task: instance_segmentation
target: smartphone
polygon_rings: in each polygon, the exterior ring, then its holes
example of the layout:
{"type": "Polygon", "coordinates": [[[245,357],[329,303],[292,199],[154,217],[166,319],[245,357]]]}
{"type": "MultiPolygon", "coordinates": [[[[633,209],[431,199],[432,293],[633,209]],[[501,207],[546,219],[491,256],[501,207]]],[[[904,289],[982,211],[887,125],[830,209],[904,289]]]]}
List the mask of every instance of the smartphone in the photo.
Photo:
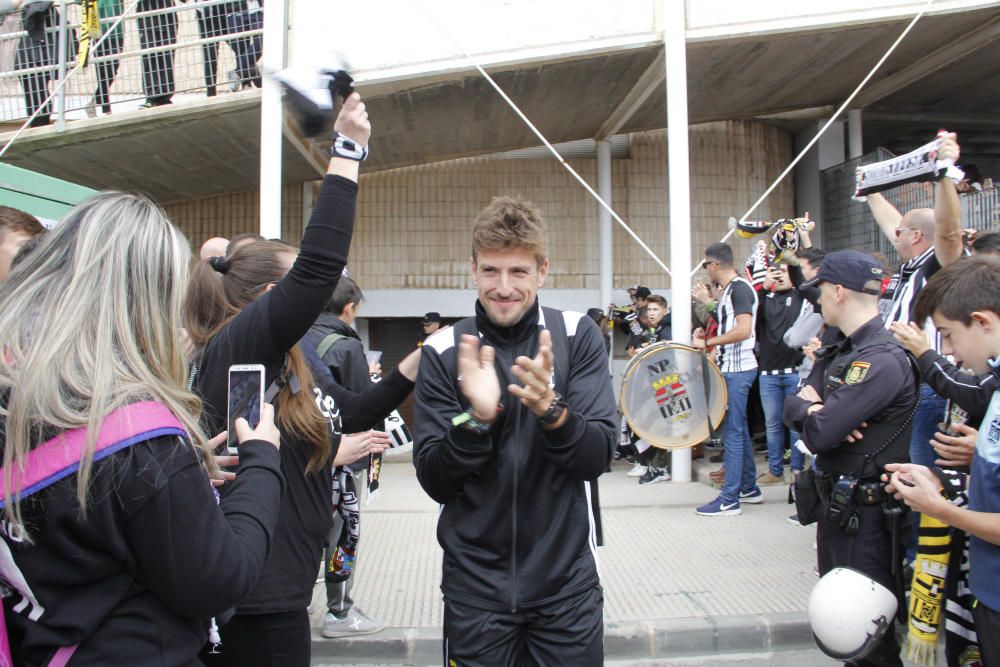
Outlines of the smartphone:
{"type": "Polygon", "coordinates": [[[231,454],[238,454],[238,440],[235,425],[236,420],[241,417],[247,420],[251,428],[255,428],[259,425],[264,399],[264,366],[259,364],[248,364],[244,365],[232,365],[229,369],[228,378],[227,451],[231,454]]]}
{"type": "Polygon", "coordinates": [[[373,366],[375,363],[379,363],[382,355],[382,351],[370,351],[366,353],[366,357],[369,367],[373,366]]]}

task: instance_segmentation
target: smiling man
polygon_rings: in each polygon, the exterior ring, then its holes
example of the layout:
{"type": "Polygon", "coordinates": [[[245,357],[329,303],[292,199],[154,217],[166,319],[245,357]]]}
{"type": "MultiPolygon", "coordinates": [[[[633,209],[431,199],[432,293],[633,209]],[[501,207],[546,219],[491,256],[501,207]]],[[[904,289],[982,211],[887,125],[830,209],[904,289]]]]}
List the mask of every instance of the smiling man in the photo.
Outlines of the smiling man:
{"type": "Polygon", "coordinates": [[[478,215],[473,232],[472,278],[478,289],[477,314],[429,337],[424,343],[414,409],[414,463],[422,488],[442,505],[437,536],[444,551],[443,570],[445,664],[459,666],[528,664],[601,665],[603,661],[603,596],[598,575],[596,522],[591,483],[609,466],[615,447],[616,413],[602,334],[590,317],[538,306],[537,292],[548,275],[545,233],[539,210],[528,202],[501,196],[478,215]]]}

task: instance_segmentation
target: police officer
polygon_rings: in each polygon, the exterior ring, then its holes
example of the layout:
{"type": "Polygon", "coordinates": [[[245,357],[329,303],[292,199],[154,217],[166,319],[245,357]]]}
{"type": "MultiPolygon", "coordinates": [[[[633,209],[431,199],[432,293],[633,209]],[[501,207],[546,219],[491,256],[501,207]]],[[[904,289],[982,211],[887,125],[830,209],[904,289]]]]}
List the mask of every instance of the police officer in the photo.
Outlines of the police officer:
{"type": "MultiPolygon", "coordinates": [[[[847,338],[817,352],[814,369],[798,394],[785,399],[783,420],[800,434],[807,448],[817,456],[817,489],[820,497],[817,538],[818,562],[821,576],[839,565],[860,571],[899,595],[899,568],[898,531],[890,530],[893,502],[885,497],[878,477],[886,463],[907,461],[913,414],[917,403],[919,379],[905,351],[884,328],[877,306],[883,274],[880,264],[863,252],[848,250],[827,254],[816,277],[805,285],[818,285],[823,317],[828,326],[838,326],[847,338]]],[[[848,665],[901,666],[898,641],[890,631],[867,655],[848,665]]]]}

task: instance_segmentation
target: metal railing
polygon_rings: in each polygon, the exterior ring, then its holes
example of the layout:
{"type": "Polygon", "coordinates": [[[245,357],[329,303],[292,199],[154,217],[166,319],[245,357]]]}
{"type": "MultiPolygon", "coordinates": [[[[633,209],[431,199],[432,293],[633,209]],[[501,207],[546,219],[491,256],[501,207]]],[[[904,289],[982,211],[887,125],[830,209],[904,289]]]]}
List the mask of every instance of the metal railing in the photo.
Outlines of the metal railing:
{"type": "MultiPolygon", "coordinates": [[[[898,256],[892,244],[878,229],[867,203],[851,200],[855,187],[855,172],[858,164],[868,164],[894,157],[887,149],[880,148],[870,153],[823,170],[821,179],[823,204],[822,232],[824,249],[831,250],[852,248],[885,254],[892,266],[899,262],[898,256]]],[[[960,195],[963,228],[994,230],[1000,220],[1000,188],[991,188],[984,191],[960,195]]],[[[934,208],[934,183],[911,183],[883,192],[883,196],[902,212],[921,207],[934,208]]]]}
{"type": "Polygon", "coordinates": [[[22,122],[37,111],[33,126],[136,108],[138,101],[152,107],[167,104],[174,100],[234,91],[260,85],[259,59],[262,45],[262,11],[257,0],[204,0],[176,5],[174,0],[97,0],[101,41],[91,38],[87,65],[75,72],[81,34],[81,5],[63,0],[56,0],[47,6],[39,2],[0,18],[0,122],[22,122]],[[70,77],[47,104],[42,104],[66,77],[70,77]]]}

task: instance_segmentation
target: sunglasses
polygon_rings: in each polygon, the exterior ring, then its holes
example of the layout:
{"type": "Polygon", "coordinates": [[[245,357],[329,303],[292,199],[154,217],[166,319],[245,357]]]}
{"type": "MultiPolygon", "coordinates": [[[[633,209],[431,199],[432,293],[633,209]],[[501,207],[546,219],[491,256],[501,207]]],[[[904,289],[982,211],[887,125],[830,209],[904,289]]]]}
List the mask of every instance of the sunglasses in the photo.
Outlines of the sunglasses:
{"type": "Polygon", "coordinates": [[[900,237],[903,232],[908,231],[916,231],[915,229],[911,228],[907,228],[897,227],[894,231],[896,238],[900,237]]]}
{"type": "Polygon", "coordinates": [[[707,260],[703,260],[700,265],[703,269],[708,267],[708,265],[713,264],[718,264],[718,262],[717,261],[707,260]]]}

